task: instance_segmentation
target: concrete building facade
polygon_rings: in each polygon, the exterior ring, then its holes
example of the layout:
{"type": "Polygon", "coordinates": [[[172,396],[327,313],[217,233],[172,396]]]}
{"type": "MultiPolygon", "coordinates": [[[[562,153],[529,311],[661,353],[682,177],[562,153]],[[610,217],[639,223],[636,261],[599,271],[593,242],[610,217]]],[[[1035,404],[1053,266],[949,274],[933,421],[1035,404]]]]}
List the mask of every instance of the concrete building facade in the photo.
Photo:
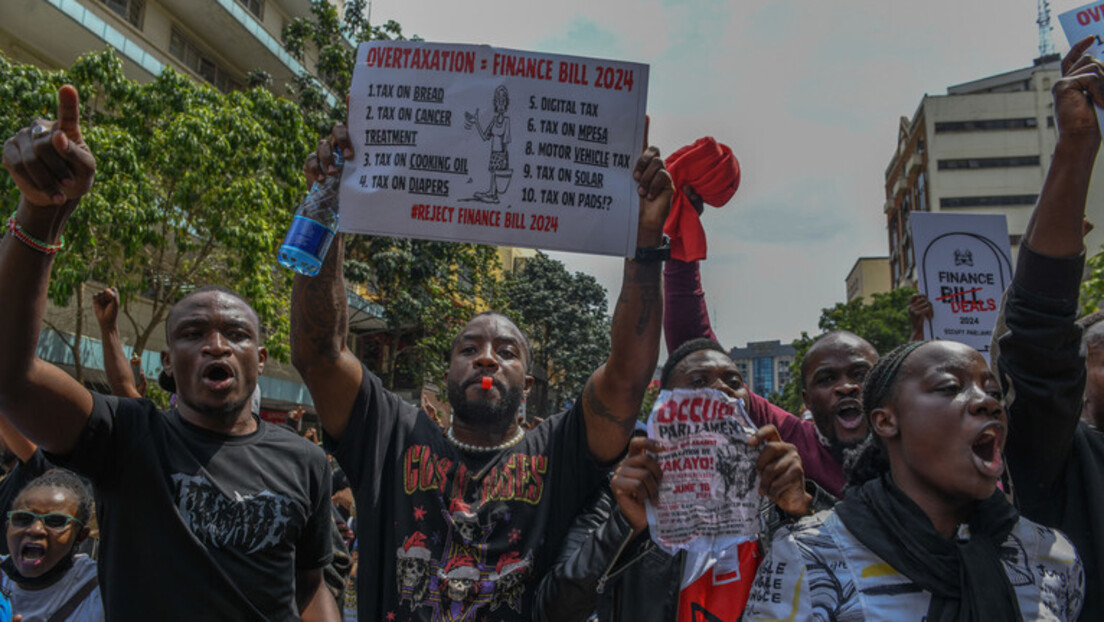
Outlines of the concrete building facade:
{"type": "MultiPolygon", "coordinates": [[[[207,82],[224,91],[243,87],[251,71],[262,70],[272,78],[271,88],[278,95],[286,94],[286,82],[314,66],[313,50],[307,50],[302,64],[285,51],[281,42],[281,31],[293,19],[311,16],[310,0],[5,0],[0,3],[0,50],[14,60],[46,68],[67,68],[79,55],[112,46],[123,60],[126,76],[141,82],[148,81],[169,67],[195,80],[207,82]]],[[[340,11],[344,2],[330,0],[340,11]]]]}
{"type": "Polygon", "coordinates": [[[857,298],[863,298],[870,303],[874,294],[890,292],[893,287],[889,261],[889,257],[860,257],[855,263],[846,278],[846,301],[849,302],[857,298]]]}
{"type": "MultiPolygon", "coordinates": [[[[898,131],[897,146],[885,172],[885,212],[892,286],[915,285],[915,262],[908,218],[912,211],[990,214],[1005,214],[1014,257],[1037,198],[1056,143],[1051,85],[1061,77],[1057,55],[1038,59],[1032,66],[950,87],[945,95],[924,95],[912,119],[902,116],[898,131]]],[[[1088,218],[1104,225],[1104,162],[1098,158],[1089,197],[1088,218]]],[[[1104,239],[1104,229],[1099,228],[1085,239],[1090,255],[1099,252],[1104,239]]]]}

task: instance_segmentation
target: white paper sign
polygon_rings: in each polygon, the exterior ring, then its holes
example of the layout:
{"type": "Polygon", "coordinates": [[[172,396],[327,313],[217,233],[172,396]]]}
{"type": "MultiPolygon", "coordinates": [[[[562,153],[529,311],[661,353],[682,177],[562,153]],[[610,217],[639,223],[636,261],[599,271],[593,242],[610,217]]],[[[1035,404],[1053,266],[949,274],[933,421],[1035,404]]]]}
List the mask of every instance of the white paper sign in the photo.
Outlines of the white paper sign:
{"type": "Polygon", "coordinates": [[[665,449],[657,458],[663,475],[659,488],[659,505],[646,504],[651,536],[658,546],[671,553],[679,549],[694,551],[719,550],[756,537],[759,529],[759,481],[756,465],[760,449],[747,446],[746,437],[756,431],[747,421],[742,401],[732,399],[713,389],[687,390],[663,390],[657,398],[648,422],[648,436],[662,442],[665,449]]]}
{"type": "Polygon", "coordinates": [[[1012,268],[1010,247],[1005,216],[914,212],[909,215],[915,256],[919,291],[927,296],[933,305],[933,317],[924,326],[926,338],[955,340],[974,347],[988,360],[990,343],[1003,292],[1011,284],[1012,268]]]}
{"type": "Polygon", "coordinates": [[[340,229],[346,232],[505,245],[623,256],[635,254],[639,199],[631,173],[643,145],[648,71],[647,65],[476,46],[404,42],[363,42],[358,50],[350,98],[348,125],[356,156],[346,164],[342,182],[340,229]]]}
{"type": "MultiPolygon", "coordinates": [[[[1098,59],[1104,59],[1104,3],[1094,2],[1058,15],[1059,20],[1064,32],[1071,47],[1085,38],[1091,36],[1095,37],[1095,42],[1088,48],[1087,53],[1098,59]]],[[[1098,127],[1104,131],[1104,110],[1097,106],[1098,127]]]]}

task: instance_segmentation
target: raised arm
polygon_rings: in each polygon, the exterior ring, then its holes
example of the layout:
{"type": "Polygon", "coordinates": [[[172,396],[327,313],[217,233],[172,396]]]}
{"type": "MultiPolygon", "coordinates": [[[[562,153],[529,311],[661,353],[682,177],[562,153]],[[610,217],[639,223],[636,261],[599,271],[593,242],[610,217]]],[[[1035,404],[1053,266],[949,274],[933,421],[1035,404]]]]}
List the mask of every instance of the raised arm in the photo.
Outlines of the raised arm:
{"type": "Polygon", "coordinates": [[[48,451],[65,454],[74,447],[92,409],[93,401],[90,392],[63,371],[37,358],[35,354],[45,305],[52,258],[68,218],[92,185],[96,165],[93,155],[83,141],[79,125],[79,99],[76,89],[67,85],[58,90],[58,121],[40,121],[22,130],[4,143],[3,162],[22,195],[12,223],[14,228],[0,242],[0,312],[0,398],[0,408],[22,433],[48,451]]]}
{"type": "MultiPolygon", "coordinates": [[[[611,330],[611,352],[609,358],[589,379],[584,390],[582,400],[589,448],[593,456],[601,462],[611,462],[621,455],[629,441],[644,393],[656,367],[662,318],[662,303],[659,261],[640,262],[626,259],[621,290],[614,313],[611,330]]],[[[641,197],[637,247],[642,249],[657,248],[662,242],[662,229],[670,204],[672,193],[671,181],[657,150],[651,146],[640,156],[633,174],[641,197]]]]}
{"type": "Polygon", "coordinates": [[[37,446],[23,435],[6,417],[0,415],[0,438],[12,453],[15,454],[21,463],[27,463],[35,453],[37,446]]]}
{"type": "MultiPolygon", "coordinates": [[[[678,346],[687,341],[698,338],[717,339],[712,329],[701,281],[699,261],[686,262],[672,258],[665,263],[663,274],[664,298],[664,335],[668,352],[674,351],[678,346]]],[[[692,187],[687,186],[681,191],[700,216],[703,210],[703,200],[692,187]]]]}
{"type": "Polygon", "coordinates": [[[109,287],[93,295],[93,309],[100,327],[105,371],[109,385],[113,394],[122,397],[138,398],[142,396],[135,382],[133,373],[124,352],[118,329],[117,319],[119,307],[119,295],[115,288],[109,287]]]}
{"type": "MultiPolygon", "coordinates": [[[[350,413],[363,378],[363,370],[359,361],[346,345],[348,326],[347,296],[342,268],[344,261],[344,236],[337,235],[318,273],[313,278],[297,274],[294,278],[292,297],[290,338],[293,364],[301,375],[312,396],[317,413],[326,432],[335,439],[341,439],[348,423],[350,413]]],[[[320,141],[317,152],[309,157],[304,167],[308,185],[329,175],[340,174],[333,164],[331,144],[340,147],[347,161],[355,156],[345,126],[335,126],[331,140],[320,141]]]]}
{"type": "Polygon", "coordinates": [[[1098,61],[1082,55],[1092,38],[1078,43],[1063,61],[1063,78],[1053,86],[1058,141],[1040,197],[1028,225],[1018,259],[1018,266],[1003,309],[1006,334],[996,336],[999,343],[997,361],[998,374],[1008,399],[1011,430],[1006,449],[1017,492],[1026,514],[1032,517],[1036,504],[1056,504],[1050,492],[1069,455],[1078,420],[1085,380],[1084,361],[1079,355],[1080,331],[1075,323],[1083,261],[1083,222],[1089,181],[1101,138],[1093,103],[1104,106],[1104,69],[1098,61]]]}

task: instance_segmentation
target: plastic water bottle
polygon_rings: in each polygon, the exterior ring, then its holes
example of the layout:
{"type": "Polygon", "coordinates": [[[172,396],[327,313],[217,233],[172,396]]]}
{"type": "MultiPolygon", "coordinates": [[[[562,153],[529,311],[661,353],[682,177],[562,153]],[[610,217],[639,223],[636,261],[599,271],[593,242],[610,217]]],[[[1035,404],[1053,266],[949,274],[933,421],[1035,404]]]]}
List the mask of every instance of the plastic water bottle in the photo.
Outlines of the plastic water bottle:
{"type": "Polygon", "coordinates": [[[333,154],[335,164],[339,169],[339,173],[327,176],[324,180],[315,183],[296,211],[292,224],[278,253],[278,261],[284,266],[306,276],[313,276],[317,274],[337,231],[339,218],[338,209],[338,195],[341,177],[340,170],[344,162],[340,152],[335,150],[333,154]]]}

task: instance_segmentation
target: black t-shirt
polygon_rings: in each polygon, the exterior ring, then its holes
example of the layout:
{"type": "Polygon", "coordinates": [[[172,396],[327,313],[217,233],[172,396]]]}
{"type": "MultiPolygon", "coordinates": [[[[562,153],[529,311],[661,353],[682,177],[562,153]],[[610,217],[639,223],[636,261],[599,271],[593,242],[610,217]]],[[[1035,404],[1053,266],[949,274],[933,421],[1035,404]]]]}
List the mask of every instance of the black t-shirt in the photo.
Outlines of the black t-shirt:
{"type": "Polygon", "coordinates": [[[588,448],[582,410],[577,407],[548,419],[516,446],[493,455],[463,453],[450,443],[432,418],[383,389],[379,379],[364,368],[364,380],[342,439],[333,452],[352,484],[358,509],[357,533],[359,541],[358,606],[359,620],[474,621],[531,621],[531,602],[536,583],[553,560],[573,518],[603,479],[605,470],[595,463],[588,448]]]}
{"type": "Polygon", "coordinates": [[[282,427],[258,421],[258,430],[245,436],[223,436],[185,422],[176,410],[160,412],[149,400],[120,398],[94,393],[94,408],[76,448],[69,456],[51,458],[59,464],[89,476],[100,491],[98,515],[101,534],[100,579],[106,617],[117,620],[299,620],[295,596],[295,569],[317,569],[330,562],[332,521],[329,506],[329,471],[325,455],[318,447],[282,427]]]}
{"type": "Polygon", "coordinates": [[[9,550],[6,536],[8,519],[7,515],[15,499],[26,485],[32,480],[43,474],[54,466],[45,457],[41,449],[36,449],[27,463],[19,462],[0,482],[0,554],[5,555],[9,554],[9,550]]]}

